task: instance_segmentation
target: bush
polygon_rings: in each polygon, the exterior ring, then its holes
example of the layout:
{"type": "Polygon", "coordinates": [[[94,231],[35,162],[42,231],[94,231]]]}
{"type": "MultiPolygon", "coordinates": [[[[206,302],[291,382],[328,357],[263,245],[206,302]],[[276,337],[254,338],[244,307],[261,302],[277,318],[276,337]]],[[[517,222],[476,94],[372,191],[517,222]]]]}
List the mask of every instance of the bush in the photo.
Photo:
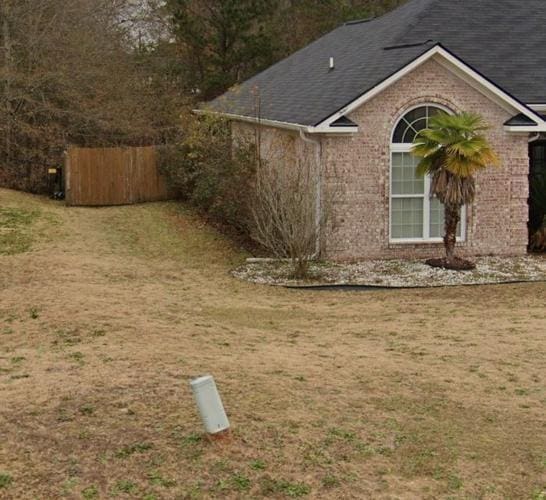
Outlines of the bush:
{"type": "Polygon", "coordinates": [[[15,162],[14,160],[8,160],[4,158],[0,161],[0,186],[5,188],[12,189],[34,193],[45,193],[47,190],[47,166],[63,166],[63,161],[62,154],[59,155],[57,164],[48,158],[41,162],[37,160],[24,162],[24,161],[15,162]]]}
{"type": "Polygon", "coordinates": [[[294,278],[302,279],[308,275],[308,262],[315,257],[317,239],[325,222],[325,206],[321,207],[320,218],[317,217],[317,203],[320,202],[317,191],[320,180],[317,174],[317,167],[314,163],[312,153],[308,153],[301,160],[290,156],[272,159],[268,161],[260,162],[257,172],[256,188],[252,205],[252,238],[278,258],[289,258],[294,266],[294,278]]]}
{"type": "Polygon", "coordinates": [[[246,233],[250,222],[249,195],[253,189],[255,169],[255,145],[245,143],[232,146],[230,122],[216,117],[207,116],[194,119],[184,139],[180,144],[159,147],[159,157],[160,169],[175,194],[221,222],[229,224],[246,233]]]}
{"type": "Polygon", "coordinates": [[[530,243],[530,250],[538,252],[546,252],[546,175],[535,175],[530,185],[530,204],[533,208],[530,223],[531,234],[530,243]]]}

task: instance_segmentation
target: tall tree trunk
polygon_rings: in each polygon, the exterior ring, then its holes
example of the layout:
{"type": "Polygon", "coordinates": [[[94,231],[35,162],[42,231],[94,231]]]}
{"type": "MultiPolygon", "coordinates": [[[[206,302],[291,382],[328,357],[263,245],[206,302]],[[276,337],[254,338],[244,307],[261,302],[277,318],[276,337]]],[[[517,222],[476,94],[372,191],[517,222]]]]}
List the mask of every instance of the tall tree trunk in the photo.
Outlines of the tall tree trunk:
{"type": "Polygon", "coordinates": [[[2,2],[3,6],[0,6],[0,16],[2,19],[2,36],[4,44],[4,70],[5,76],[4,93],[3,97],[5,101],[4,111],[6,114],[5,118],[6,122],[5,137],[5,153],[7,157],[7,162],[10,162],[11,150],[11,124],[12,120],[11,99],[12,58],[11,39],[9,25],[9,2],[2,2]]]}
{"type": "Polygon", "coordinates": [[[457,228],[460,218],[459,208],[457,205],[449,204],[445,204],[445,231],[444,242],[446,254],[446,261],[449,265],[454,262],[455,258],[454,251],[455,253],[456,238],[457,228]]]}

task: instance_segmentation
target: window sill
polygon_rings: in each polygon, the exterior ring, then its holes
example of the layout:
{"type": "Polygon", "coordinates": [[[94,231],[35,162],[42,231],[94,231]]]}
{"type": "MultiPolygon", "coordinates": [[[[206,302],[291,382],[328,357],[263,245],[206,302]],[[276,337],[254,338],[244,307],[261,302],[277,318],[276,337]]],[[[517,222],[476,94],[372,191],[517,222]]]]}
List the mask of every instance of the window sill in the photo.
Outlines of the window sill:
{"type": "MultiPolygon", "coordinates": [[[[437,239],[401,239],[389,240],[389,246],[408,245],[436,245],[444,243],[442,237],[437,239]]],[[[458,245],[466,243],[466,240],[461,238],[457,238],[456,243],[458,245]]]]}

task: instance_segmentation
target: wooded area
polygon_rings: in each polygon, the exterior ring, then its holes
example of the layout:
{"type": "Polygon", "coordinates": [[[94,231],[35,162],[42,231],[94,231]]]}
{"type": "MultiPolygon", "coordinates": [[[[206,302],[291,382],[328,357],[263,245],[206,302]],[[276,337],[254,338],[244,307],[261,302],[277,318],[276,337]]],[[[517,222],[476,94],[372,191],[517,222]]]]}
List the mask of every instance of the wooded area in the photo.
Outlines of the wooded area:
{"type": "Polygon", "coordinates": [[[63,153],[69,145],[96,147],[125,145],[136,146],[168,143],[180,139],[192,118],[189,112],[197,102],[215,97],[234,84],[242,81],[346,20],[378,14],[399,4],[402,0],[11,0],[1,0],[0,5],[0,185],[36,192],[45,190],[47,166],[61,166],[63,153]]]}

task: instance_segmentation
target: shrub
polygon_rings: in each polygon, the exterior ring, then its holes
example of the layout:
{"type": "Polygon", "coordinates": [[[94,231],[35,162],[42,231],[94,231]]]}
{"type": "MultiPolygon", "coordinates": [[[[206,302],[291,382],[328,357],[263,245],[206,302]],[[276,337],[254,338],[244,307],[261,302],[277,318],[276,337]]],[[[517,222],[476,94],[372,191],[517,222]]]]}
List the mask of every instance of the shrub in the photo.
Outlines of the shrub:
{"type": "Polygon", "coordinates": [[[311,145],[298,140],[294,135],[272,141],[261,141],[258,136],[258,142],[261,161],[257,162],[256,179],[252,207],[252,238],[278,258],[288,258],[292,262],[293,276],[297,279],[308,278],[309,261],[319,257],[321,235],[327,226],[333,227],[333,207],[338,187],[322,181],[322,176],[320,160],[317,155],[317,145],[311,145]]]}
{"type": "Polygon", "coordinates": [[[535,213],[530,222],[531,229],[530,248],[532,251],[541,252],[546,252],[546,175],[536,175],[531,183],[530,190],[530,203],[534,210],[535,213]]]}
{"type": "Polygon", "coordinates": [[[546,215],[543,220],[542,226],[531,234],[530,243],[530,247],[531,251],[538,252],[546,252],[546,215]]]}
{"type": "Polygon", "coordinates": [[[252,225],[252,237],[277,258],[289,258],[293,265],[295,278],[300,279],[307,277],[309,260],[314,256],[316,243],[323,220],[324,211],[321,212],[321,218],[317,220],[317,185],[319,180],[316,174],[316,166],[306,157],[300,161],[288,158],[275,159],[261,163],[258,169],[255,194],[252,205],[253,224],[252,225]]]}
{"type": "Polygon", "coordinates": [[[182,143],[159,148],[159,163],[161,171],[173,191],[180,197],[216,219],[228,224],[249,236],[264,249],[277,258],[289,258],[292,262],[296,279],[307,277],[309,260],[316,257],[321,231],[329,220],[334,196],[334,188],[321,183],[320,161],[316,154],[316,146],[299,143],[296,135],[288,135],[272,140],[263,140],[258,129],[248,134],[241,134],[233,142],[230,121],[209,115],[192,120],[182,143]]]}
{"type": "Polygon", "coordinates": [[[255,168],[255,147],[249,143],[242,143],[232,147],[230,123],[217,117],[207,116],[195,119],[190,125],[184,140],[179,144],[160,147],[159,152],[160,169],[175,194],[218,220],[229,224],[244,232],[248,232],[249,216],[249,199],[246,195],[252,191],[255,168]]]}

